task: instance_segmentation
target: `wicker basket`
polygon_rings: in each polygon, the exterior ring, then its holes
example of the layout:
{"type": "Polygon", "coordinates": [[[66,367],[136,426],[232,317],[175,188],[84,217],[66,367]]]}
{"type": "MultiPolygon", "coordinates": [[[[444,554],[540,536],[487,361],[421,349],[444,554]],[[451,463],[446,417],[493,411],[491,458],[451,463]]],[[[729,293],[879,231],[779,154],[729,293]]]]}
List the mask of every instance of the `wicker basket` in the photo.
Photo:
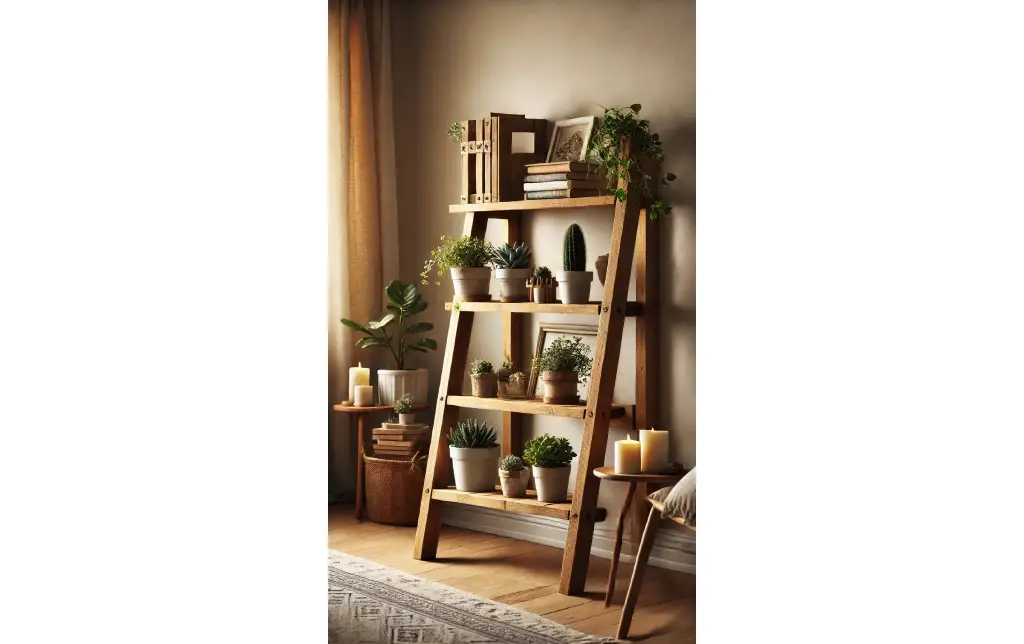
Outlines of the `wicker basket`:
{"type": "Polygon", "coordinates": [[[364,455],[365,475],[366,512],[369,519],[377,523],[412,526],[417,524],[424,481],[426,459],[425,455],[411,460],[388,459],[364,455]]]}

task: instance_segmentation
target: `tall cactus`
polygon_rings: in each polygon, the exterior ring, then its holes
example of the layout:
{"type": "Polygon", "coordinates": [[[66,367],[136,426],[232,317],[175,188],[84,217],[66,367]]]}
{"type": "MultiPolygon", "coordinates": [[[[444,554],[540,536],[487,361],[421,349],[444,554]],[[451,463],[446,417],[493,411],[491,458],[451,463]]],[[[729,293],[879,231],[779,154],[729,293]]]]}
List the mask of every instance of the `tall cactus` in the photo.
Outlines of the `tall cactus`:
{"type": "Polygon", "coordinates": [[[579,271],[581,272],[586,270],[586,245],[582,231],[578,224],[574,222],[567,229],[564,237],[563,246],[563,270],[568,271],[579,271]]]}

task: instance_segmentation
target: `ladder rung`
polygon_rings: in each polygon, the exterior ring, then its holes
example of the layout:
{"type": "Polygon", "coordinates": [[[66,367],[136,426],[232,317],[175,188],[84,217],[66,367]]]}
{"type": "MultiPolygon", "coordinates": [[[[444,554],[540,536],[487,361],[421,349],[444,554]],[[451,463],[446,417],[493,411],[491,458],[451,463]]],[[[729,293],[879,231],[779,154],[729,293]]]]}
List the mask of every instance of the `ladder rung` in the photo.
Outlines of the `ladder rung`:
{"type": "MultiPolygon", "coordinates": [[[[534,313],[600,315],[601,302],[592,302],[584,304],[541,303],[525,302],[506,303],[490,301],[491,302],[458,302],[459,311],[474,312],[534,313]]],[[[631,317],[642,315],[643,309],[643,304],[639,302],[626,302],[625,315],[631,317]]],[[[445,305],[445,309],[449,311],[455,309],[455,304],[448,301],[445,305]]]]}
{"type": "MultiPolygon", "coordinates": [[[[485,398],[461,395],[449,395],[445,404],[456,407],[488,410],[509,411],[507,412],[585,419],[586,405],[570,405],[548,404],[538,399],[525,399],[521,400],[493,398],[485,398]]],[[[624,407],[619,405],[613,405],[611,409],[611,418],[618,418],[626,415],[624,407]]]]}
{"type": "MultiPolygon", "coordinates": [[[[568,494],[568,501],[564,503],[545,503],[538,501],[534,490],[527,490],[527,498],[510,498],[504,497],[499,486],[492,492],[461,492],[452,487],[432,490],[431,497],[436,500],[471,505],[512,512],[557,518],[565,520],[569,519],[572,506],[572,495],[568,494]]],[[[603,521],[607,514],[605,508],[597,508],[595,512],[595,521],[603,521]]]]}

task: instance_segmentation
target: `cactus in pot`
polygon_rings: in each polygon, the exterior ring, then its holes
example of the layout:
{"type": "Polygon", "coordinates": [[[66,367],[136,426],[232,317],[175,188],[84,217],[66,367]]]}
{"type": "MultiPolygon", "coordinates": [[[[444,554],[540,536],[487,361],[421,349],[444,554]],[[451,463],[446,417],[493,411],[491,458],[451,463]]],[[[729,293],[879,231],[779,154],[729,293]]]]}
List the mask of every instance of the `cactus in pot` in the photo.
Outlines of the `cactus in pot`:
{"type": "Polygon", "coordinates": [[[497,376],[494,371],[492,363],[486,360],[478,359],[471,362],[470,373],[473,396],[484,398],[493,398],[497,396],[497,376]]]}
{"type": "Polygon", "coordinates": [[[563,270],[559,271],[557,275],[558,287],[560,300],[565,304],[584,303],[589,302],[590,286],[593,280],[593,273],[586,270],[586,245],[582,230],[575,221],[567,228],[563,240],[563,270]]]}
{"type": "Polygon", "coordinates": [[[495,270],[495,277],[499,286],[499,297],[502,302],[521,302],[529,300],[526,282],[531,273],[529,266],[532,250],[522,242],[511,244],[506,243],[492,250],[491,263],[495,270]]]}
{"type": "Polygon", "coordinates": [[[550,303],[555,301],[555,281],[549,268],[545,266],[535,268],[532,276],[527,282],[527,286],[531,293],[532,301],[539,303],[550,303]]]}

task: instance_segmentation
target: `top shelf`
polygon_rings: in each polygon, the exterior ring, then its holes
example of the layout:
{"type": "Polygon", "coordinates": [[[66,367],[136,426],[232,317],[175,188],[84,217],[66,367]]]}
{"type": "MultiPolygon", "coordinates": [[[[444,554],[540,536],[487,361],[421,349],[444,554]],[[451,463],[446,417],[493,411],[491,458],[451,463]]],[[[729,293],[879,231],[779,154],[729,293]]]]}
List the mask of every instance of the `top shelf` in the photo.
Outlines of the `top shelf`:
{"type": "Polygon", "coordinates": [[[615,195],[604,195],[595,197],[585,197],[554,199],[541,199],[501,202],[449,205],[449,213],[512,211],[539,210],[602,206],[610,206],[615,204],[615,195]]]}

